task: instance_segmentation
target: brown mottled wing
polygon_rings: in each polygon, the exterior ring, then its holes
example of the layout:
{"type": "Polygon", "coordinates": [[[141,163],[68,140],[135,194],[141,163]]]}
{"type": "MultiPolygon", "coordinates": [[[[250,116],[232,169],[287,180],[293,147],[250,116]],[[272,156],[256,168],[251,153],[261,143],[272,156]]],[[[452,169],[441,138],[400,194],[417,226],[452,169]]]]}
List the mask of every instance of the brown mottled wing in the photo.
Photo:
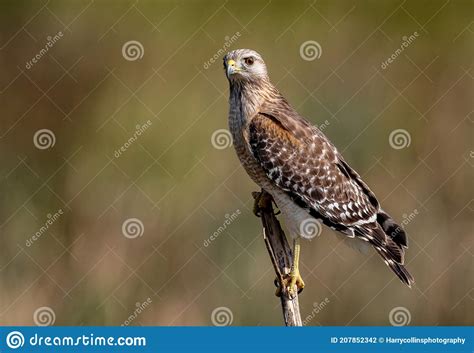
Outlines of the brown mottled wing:
{"type": "Polygon", "coordinates": [[[330,150],[334,153],[334,162],[344,175],[348,178],[354,180],[366,195],[373,206],[379,210],[379,204],[376,197],[366,184],[362,180],[360,176],[347,164],[337,150],[322,132],[296,113],[282,96],[282,100],[279,104],[271,103],[264,104],[259,112],[265,116],[281,125],[281,127],[303,142],[310,145],[314,142],[321,142],[326,146],[325,149],[330,150]]]}
{"type": "Polygon", "coordinates": [[[367,194],[362,186],[354,179],[350,175],[345,163],[340,158],[336,149],[318,129],[295,120],[292,127],[278,119],[268,113],[264,112],[254,117],[251,121],[249,127],[249,142],[253,155],[257,159],[269,178],[279,187],[287,193],[304,208],[311,209],[323,219],[335,224],[346,227],[363,223],[374,222],[378,209],[378,204],[371,201],[373,193],[367,194]]]}
{"type": "Polygon", "coordinates": [[[270,180],[285,192],[300,206],[327,225],[352,237],[356,236],[370,243],[385,262],[403,282],[410,286],[414,280],[403,265],[406,242],[405,234],[398,225],[402,235],[398,239],[393,234],[387,235],[387,228],[396,226],[392,219],[381,210],[375,196],[356,172],[349,167],[342,157],[321,131],[299,116],[284,101],[277,107],[265,107],[248,123],[248,141],[251,152],[270,180]]]}

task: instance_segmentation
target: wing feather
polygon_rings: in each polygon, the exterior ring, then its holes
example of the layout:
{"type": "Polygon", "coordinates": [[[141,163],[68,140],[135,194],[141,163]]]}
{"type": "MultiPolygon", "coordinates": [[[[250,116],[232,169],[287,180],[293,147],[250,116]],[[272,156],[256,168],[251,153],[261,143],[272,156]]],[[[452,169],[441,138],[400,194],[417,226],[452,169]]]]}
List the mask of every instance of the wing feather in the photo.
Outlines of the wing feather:
{"type": "Polygon", "coordinates": [[[259,114],[251,120],[249,127],[249,142],[252,153],[264,170],[269,179],[305,208],[313,210],[329,222],[344,226],[358,225],[370,221],[375,221],[378,208],[378,204],[373,194],[366,191],[357,179],[353,178],[349,173],[335,148],[321,132],[309,125],[300,128],[299,138],[279,120],[267,114],[259,114]]]}
{"type": "Polygon", "coordinates": [[[307,209],[309,214],[321,220],[327,225],[351,237],[355,236],[371,244],[384,261],[399,278],[409,286],[414,282],[413,278],[404,267],[404,247],[406,247],[406,234],[402,231],[395,236],[387,236],[387,230],[393,228],[401,229],[392,219],[381,210],[377,198],[361,178],[344,160],[337,150],[320,130],[310,124],[298,115],[283,100],[279,110],[275,107],[264,107],[249,123],[247,140],[251,152],[271,182],[284,191],[300,206],[307,209]]]}

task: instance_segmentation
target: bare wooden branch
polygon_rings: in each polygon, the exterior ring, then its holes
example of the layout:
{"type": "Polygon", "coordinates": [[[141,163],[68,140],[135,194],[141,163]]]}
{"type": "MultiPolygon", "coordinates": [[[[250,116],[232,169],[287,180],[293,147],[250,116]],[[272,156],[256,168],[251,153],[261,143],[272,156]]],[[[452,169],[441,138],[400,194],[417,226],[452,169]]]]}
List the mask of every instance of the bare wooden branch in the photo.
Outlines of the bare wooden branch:
{"type": "Polygon", "coordinates": [[[298,296],[297,294],[292,298],[283,280],[290,274],[293,257],[291,248],[289,244],[278,220],[274,212],[271,195],[262,190],[262,194],[257,192],[252,193],[253,199],[259,199],[257,210],[262,221],[264,240],[277,277],[277,281],[280,287],[279,294],[283,311],[284,321],[287,326],[302,326],[302,322],[299,307],[298,296]]]}

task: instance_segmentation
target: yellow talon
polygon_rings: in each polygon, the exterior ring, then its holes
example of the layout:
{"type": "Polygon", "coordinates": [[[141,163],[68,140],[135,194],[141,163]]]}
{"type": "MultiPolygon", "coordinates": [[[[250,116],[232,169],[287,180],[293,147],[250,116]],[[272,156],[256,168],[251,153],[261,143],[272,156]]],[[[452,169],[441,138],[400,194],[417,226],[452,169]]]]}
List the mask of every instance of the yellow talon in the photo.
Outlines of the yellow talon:
{"type": "Polygon", "coordinates": [[[300,271],[293,271],[289,276],[290,281],[289,282],[288,289],[290,297],[290,298],[294,298],[298,292],[299,294],[303,289],[305,285],[305,284],[299,272],[300,271]]]}
{"type": "Polygon", "coordinates": [[[281,288],[286,288],[291,299],[295,297],[296,293],[300,294],[305,286],[305,284],[300,274],[300,273],[293,272],[285,276],[282,280],[282,284],[280,284],[278,279],[275,280],[277,287],[275,295],[279,297],[282,295],[283,289],[281,288]]]}

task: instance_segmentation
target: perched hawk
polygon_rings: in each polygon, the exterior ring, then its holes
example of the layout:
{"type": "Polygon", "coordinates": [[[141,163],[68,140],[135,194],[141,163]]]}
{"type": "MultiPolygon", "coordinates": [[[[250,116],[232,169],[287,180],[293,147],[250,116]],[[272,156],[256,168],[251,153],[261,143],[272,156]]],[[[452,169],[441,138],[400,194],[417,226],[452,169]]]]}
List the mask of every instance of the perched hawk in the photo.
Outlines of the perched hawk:
{"type": "Polygon", "coordinates": [[[299,115],[269,80],[266,66],[262,58],[257,52],[247,49],[239,49],[228,53],[224,58],[224,66],[230,87],[229,105],[229,124],[237,154],[242,164],[249,175],[260,187],[272,196],[283,216],[287,227],[294,241],[294,264],[290,275],[289,288],[303,289],[304,283],[301,278],[298,267],[300,237],[308,237],[302,229],[302,223],[315,219],[340,232],[357,247],[371,245],[395,274],[409,287],[415,281],[404,266],[404,253],[407,246],[406,232],[381,208],[376,197],[356,171],[351,168],[334,146],[322,132],[299,115]]]}

